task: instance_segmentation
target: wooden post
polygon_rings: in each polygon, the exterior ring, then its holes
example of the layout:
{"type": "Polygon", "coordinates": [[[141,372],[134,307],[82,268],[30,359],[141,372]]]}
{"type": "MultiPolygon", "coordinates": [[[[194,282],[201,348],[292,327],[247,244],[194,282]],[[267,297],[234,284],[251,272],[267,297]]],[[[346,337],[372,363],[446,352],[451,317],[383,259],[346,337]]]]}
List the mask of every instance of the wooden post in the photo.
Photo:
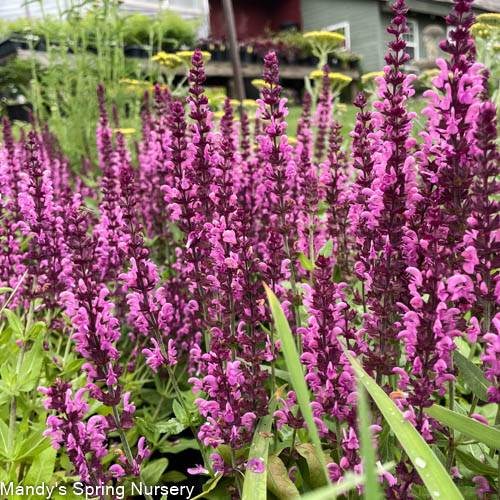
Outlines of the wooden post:
{"type": "Polygon", "coordinates": [[[224,12],[225,21],[227,28],[227,32],[233,70],[235,85],[237,96],[240,102],[240,116],[242,112],[242,102],[245,97],[244,87],[237,41],[234,18],[234,14],[232,4],[232,0],[222,0],[224,12]]]}

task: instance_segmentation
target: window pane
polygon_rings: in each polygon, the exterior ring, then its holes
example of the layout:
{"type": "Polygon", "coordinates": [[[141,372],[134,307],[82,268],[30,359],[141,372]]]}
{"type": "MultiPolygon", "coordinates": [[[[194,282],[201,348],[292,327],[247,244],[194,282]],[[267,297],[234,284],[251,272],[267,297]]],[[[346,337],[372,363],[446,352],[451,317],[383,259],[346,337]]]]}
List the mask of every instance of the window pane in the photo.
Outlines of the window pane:
{"type": "Polygon", "coordinates": [[[202,8],[202,0],[170,0],[169,4],[171,7],[175,7],[181,9],[183,8],[188,9],[194,9],[201,10],[202,8]]]}
{"type": "Polygon", "coordinates": [[[411,44],[415,43],[415,23],[413,22],[407,22],[407,25],[409,29],[407,33],[403,34],[403,38],[406,42],[411,44]]]}

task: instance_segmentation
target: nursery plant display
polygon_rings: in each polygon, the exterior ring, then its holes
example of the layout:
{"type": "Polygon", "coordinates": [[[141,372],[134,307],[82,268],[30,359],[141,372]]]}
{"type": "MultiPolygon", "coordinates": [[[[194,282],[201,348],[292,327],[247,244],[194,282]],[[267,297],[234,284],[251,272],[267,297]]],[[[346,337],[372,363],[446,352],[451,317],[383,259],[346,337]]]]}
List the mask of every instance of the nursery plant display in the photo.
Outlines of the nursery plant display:
{"type": "MultiPolygon", "coordinates": [[[[412,130],[417,116],[408,110],[416,75],[405,74],[406,9],[404,0],[395,0],[385,71],[366,80],[374,87],[373,105],[362,92],[353,102],[358,110],[349,145],[343,138],[334,106],[336,91],[328,64],[323,64],[316,101],[306,92],[295,141],[287,136],[287,103],[282,94],[276,53],[266,54],[258,101],[243,102],[241,120],[236,119],[229,97],[216,116],[205,91],[204,55],[198,48],[189,55],[188,96],[171,93],[168,87],[141,88],[140,125],[132,140],[102,82],[97,86],[96,173],[85,158],[77,171],[60,148],[64,135],[37,120],[17,138],[4,118],[0,165],[0,495],[19,499],[37,495],[54,498],[123,498],[292,499],[297,498],[490,499],[499,498],[500,406],[500,279],[499,158],[496,109],[489,93],[488,72],[474,57],[472,0],[455,0],[447,22],[452,28],[430,88],[425,92],[424,127],[416,138],[412,130]]],[[[158,65],[180,64],[173,56],[158,54],[158,65]]],[[[141,84],[130,79],[120,84],[135,89],[141,84]]]]}

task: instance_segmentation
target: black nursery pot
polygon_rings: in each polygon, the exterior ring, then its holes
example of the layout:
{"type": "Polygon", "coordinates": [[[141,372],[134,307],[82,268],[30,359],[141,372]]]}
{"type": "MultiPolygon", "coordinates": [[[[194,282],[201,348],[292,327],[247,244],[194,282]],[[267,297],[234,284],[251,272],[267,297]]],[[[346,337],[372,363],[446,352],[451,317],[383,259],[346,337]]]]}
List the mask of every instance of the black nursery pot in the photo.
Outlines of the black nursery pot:
{"type": "Polygon", "coordinates": [[[16,44],[16,48],[21,49],[26,49],[24,50],[30,49],[30,45],[29,41],[24,35],[16,33],[14,33],[10,35],[9,39],[16,44]]]}
{"type": "Polygon", "coordinates": [[[0,44],[0,59],[8,56],[14,53],[19,49],[30,49],[29,41],[22,35],[18,34],[12,34],[8,38],[3,40],[0,44]]]}
{"type": "Polygon", "coordinates": [[[45,37],[41,36],[43,37],[40,37],[34,47],[36,51],[46,51],[47,47],[47,45],[45,37]]]}
{"type": "Polygon", "coordinates": [[[307,65],[313,66],[317,66],[317,65],[319,62],[319,58],[315,56],[309,56],[306,61],[307,61],[307,65]]]}
{"type": "Polygon", "coordinates": [[[251,52],[244,48],[240,49],[240,58],[243,63],[254,63],[257,61],[257,57],[253,51],[251,52]]]}
{"type": "Polygon", "coordinates": [[[336,68],[340,67],[339,60],[333,55],[331,53],[328,57],[328,65],[330,69],[336,68]]]}
{"type": "Polygon", "coordinates": [[[30,115],[32,110],[32,105],[28,103],[26,104],[19,104],[7,105],[6,110],[7,108],[7,113],[8,117],[11,122],[15,120],[29,122],[30,115]]]}
{"type": "Polygon", "coordinates": [[[127,57],[143,58],[147,58],[149,54],[147,50],[140,46],[135,45],[131,45],[129,46],[125,46],[124,49],[124,55],[127,57]]]}
{"type": "Polygon", "coordinates": [[[227,51],[224,47],[224,49],[217,48],[213,51],[212,56],[212,60],[215,61],[220,62],[227,61],[228,59],[227,51]]]}

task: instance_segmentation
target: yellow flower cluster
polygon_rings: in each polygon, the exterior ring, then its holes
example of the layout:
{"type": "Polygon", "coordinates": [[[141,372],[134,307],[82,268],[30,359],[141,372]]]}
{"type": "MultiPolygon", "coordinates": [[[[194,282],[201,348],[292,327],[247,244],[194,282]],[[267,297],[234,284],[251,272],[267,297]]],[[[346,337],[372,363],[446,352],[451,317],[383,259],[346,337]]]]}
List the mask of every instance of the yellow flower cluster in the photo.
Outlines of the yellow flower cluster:
{"type": "MultiPolygon", "coordinates": [[[[214,99],[219,106],[223,105],[227,97],[228,96],[222,95],[217,95],[214,99]]],[[[230,99],[230,102],[231,106],[235,107],[239,107],[240,105],[240,101],[236,99],[230,99]]]]}
{"type": "Polygon", "coordinates": [[[112,130],[115,133],[121,133],[123,136],[128,137],[134,133],[135,133],[135,129],[133,128],[117,128],[112,130]]]}
{"type": "MultiPolygon", "coordinates": [[[[177,56],[182,59],[185,63],[189,64],[191,63],[191,59],[195,51],[191,51],[185,50],[184,51],[180,51],[176,52],[176,56],[177,56]]],[[[205,62],[209,61],[211,57],[211,53],[206,51],[201,51],[201,53],[205,62]]]]}
{"type": "MultiPolygon", "coordinates": [[[[330,84],[334,86],[337,90],[341,90],[352,82],[352,77],[348,76],[341,73],[328,73],[328,79],[330,80],[330,84]]],[[[318,70],[312,71],[309,75],[310,80],[318,80],[323,77],[323,71],[318,70]]]]}
{"type": "Polygon", "coordinates": [[[500,14],[496,13],[486,13],[480,15],[476,17],[477,22],[491,26],[495,26],[500,27],[500,14]]]}
{"type": "Polygon", "coordinates": [[[150,83],[146,81],[140,81],[135,79],[125,78],[119,81],[120,84],[124,86],[125,90],[129,92],[136,92],[140,94],[148,87],[150,86],[150,83]]]}
{"type": "Polygon", "coordinates": [[[486,24],[480,23],[475,23],[471,28],[471,34],[472,34],[474,38],[481,38],[486,39],[489,37],[490,33],[490,29],[494,27],[491,26],[486,24]]]}
{"type": "MultiPolygon", "coordinates": [[[[328,73],[328,76],[331,83],[336,83],[344,85],[344,86],[350,84],[352,80],[352,78],[345,75],[341,73],[336,72],[334,73],[328,73]]],[[[316,71],[311,72],[309,76],[310,79],[319,79],[323,78],[323,71],[319,70],[314,70],[316,71]]]]}
{"type": "Polygon", "coordinates": [[[361,78],[361,82],[364,84],[368,83],[367,82],[375,80],[375,78],[379,77],[380,76],[382,77],[386,74],[382,71],[377,71],[379,72],[370,72],[362,75],[361,78]]]}
{"type": "Polygon", "coordinates": [[[259,90],[263,87],[270,87],[270,85],[262,79],[253,79],[251,82],[251,84],[259,90]]]}
{"type": "Polygon", "coordinates": [[[311,42],[317,44],[325,44],[329,45],[333,43],[339,44],[346,39],[342,34],[334,32],[324,31],[312,31],[304,34],[304,38],[308,39],[311,42]]]}
{"type": "Polygon", "coordinates": [[[119,82],[120,84],[131,85],[141,85],[145,83],[136,79],[124,78],[122,80],[121,78],[119,82]]]}
{"type": "Polygon", "coordinates": [[[244,99],[242,103],[244,108],[251,109],[257,109],[259,106],[257,102],[255,100],[251,99],[244,99]]]}
{"type": "Polygon", "coordinates": [[[421,73],[418,78],[421,80],[429,79],[430,78],[434,78],[438,75],[439,71],[438,69],[430,69],[421,73]]]}
{"type": "Polygon", "coordinates": [[[161,51],[154,56],[153,56],[151,60],[160,64],[168,68],[177,68],[183,64],[183,59],[175,54],[171,54],[161,51]]]}

